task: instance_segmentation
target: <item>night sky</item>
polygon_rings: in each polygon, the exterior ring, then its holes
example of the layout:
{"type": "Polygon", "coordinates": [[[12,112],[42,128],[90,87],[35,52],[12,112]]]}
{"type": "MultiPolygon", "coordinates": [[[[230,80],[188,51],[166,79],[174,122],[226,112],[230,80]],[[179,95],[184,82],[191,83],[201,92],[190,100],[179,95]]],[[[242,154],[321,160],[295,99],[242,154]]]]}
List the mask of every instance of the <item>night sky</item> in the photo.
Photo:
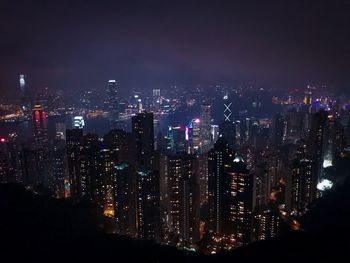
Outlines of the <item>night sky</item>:
{"type": "Polygon", "coordinates": [[[0,0],[0,90],[5,91],[18,89],[18,75],[23,73],[27,74],[30,87],[36,89],[47,86],[53,89],[76,89],[105,88],[107,79],[117,79],[122,89],[133,88],[151,88],[174,84],[237,84],[254,83],[268,87],[284,88],[303,87],[308,83],[318,85],[325,84],[340,91],[346,91],[350,83],[350,1],[268,1],[256,0],[232,1],[189,1],[152,1],[148,0],[140,1],[82,1],[78,0],[42,1],[30,1],[0,0]]]}

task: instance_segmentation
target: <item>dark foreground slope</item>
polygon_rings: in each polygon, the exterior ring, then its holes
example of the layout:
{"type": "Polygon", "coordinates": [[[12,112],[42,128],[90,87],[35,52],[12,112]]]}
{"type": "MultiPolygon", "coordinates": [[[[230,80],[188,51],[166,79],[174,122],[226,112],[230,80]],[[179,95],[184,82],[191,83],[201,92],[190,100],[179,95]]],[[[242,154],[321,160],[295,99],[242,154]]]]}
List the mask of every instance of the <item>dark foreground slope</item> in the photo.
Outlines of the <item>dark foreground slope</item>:
{"type": "Polygon", "coordinates": [[[108,229],[108,222],[101,215],[101,211],[84,202],[79,205],[72,205],[69,201],[60,200],[33,194],[16,185],[0,185],[0,262],[16,262],[20,260],[24,262],[162,262],[170,263],[175,262],[337,262],[348,262],[350,257],[350,180],[345,180],[342,185],[317,204],[309,215],[304,220],[304,231],[287,233],[277,239],[255,243],[249,246],[215,256],[190,255],[174,248],[161,246],[148,241],[139,241],[113,235],[104,234],[101,228],[108,229]],[[341,259],[345,257],[345,261],[341,259]]]}

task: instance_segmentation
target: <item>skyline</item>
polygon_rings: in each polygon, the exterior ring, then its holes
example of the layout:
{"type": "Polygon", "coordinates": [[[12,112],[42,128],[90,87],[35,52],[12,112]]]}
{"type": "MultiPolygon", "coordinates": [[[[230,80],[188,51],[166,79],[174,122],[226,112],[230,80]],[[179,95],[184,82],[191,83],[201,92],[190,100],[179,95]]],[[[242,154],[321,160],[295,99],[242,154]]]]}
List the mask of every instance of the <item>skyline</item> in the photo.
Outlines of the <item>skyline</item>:
{"type": "Polygon", "coordinates": [[[123,2],[107,1],[100,3],[96,1],[62,1],[54,3],[39,1],[32,3],[17,1],[3,1],[3,7],[0,13],[1,31],[0,54],[0,90],[6,94],[13,95],[18,88],[18,74],[27,74],[29,87],[36,90],[47,86],[54,90],[85,89],[104,89],[107,79],[116,79],[122,89],[134,88],[139,89],[146,89],[178,84],[212,84],[223,83],[232,85],[254,83],[261,86],[285,89],[304,87],[308,84],[315,85],[326,85],[338,92],[346,92],[349,81],[347,62],[350,58],[350,36],[346,25],[350,23],[347,13],[350,9],[350,4],[345,1],[328,1],[289,3],[277,1],[270,1],[262,3],[258,1],[236,1],[232,3],[225,1],[201,1],[200,5],[192,1],[188,4],[183,1],[162,3],[158,1],[145,1],[141,4],[134,1],[123,2]]]}

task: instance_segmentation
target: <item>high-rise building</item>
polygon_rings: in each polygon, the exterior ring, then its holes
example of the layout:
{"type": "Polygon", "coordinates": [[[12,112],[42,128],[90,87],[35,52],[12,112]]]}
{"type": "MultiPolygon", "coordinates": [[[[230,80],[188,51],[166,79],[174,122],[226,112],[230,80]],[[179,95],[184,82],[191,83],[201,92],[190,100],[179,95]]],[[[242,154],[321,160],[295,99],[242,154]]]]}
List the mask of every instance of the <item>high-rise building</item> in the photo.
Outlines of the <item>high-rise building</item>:
{"type": "Polygon", "coordinates": [[[6,141],[3,137],[3,140],[0,140],[0,183],[8,183],[9,181],[9,163],[8,156],[6,150],[6,141]]]}
{"type": "Polygon", "coordinates": [[[291,197],[291,207],[292,211],[299,213],[305,213],[309,208],[312,202],[316,197],[317,178],[315,178],[314,168],[314,164],[312,160],[306,154],[300,153],[294,161],[292,165],[292,174],[291,197]]]}
{"type": "Polygon", "coordinates": [[[277,206],[273,204],[269,204],[257,208],[254,212],[253,235],[253,240],[258,241],[265,240],[276,237],[279,233],[281,225],[281,218],[279,210],[277,206]]]}
{"type": "Polygon", "coordinates": [[[197,118],[192,120],[189,125],[189,137],[191,152],[192,154],[196,154],[201,152],[202,143],[201,140],[201,123],[200,119],[197,118]]]}
{"type": "Polygon", "coordinates": [[[232,149],[235,149],[236,145],[236,127],[234,123],[230,121],[221,121],[219,125],[219,132],[220,136],[224,138],[232,149]]]}
{"type": "Polygon", "coordinates": [[[17,133],[13,133],[9,135],[7,142],[7,150],[9,161],[9,181],[12,182],[16,183],[21,184],[25,182],[25,171],[24,154],[22,145],[19,140],[17,133]]]}
{"type": "Polygon", "coordinates": [[[188,146],[188,142],[186,139],[186,127],[180,126],[169,126],[168,133],[168,138],[170,139],[170,143],[169,148],[170,148],[170,152],[174,153],[181,152],[187,152],[188,146]]]}
{"type": "Polygon", "coordinates": [[[321,181],[323,174],[324,165],[326,149],[327,144],[328,140],[329,128],[328,113],[325,111],[320,111],[313,114],[311,118],[311,128],[308,143],[309,143],[308,148],[309,149],[308,154],[314,163],[314,169],[313,174],[314,172],[313,178],[317,178],[317,182],[321,181]]]}
{"type": "Polygon", "coordinates": [[[209,104],[204,104],[202,105],[201,106],[201,111],[200,134],[202,146],[202,152],[208,152],[212,145],[211,126],[211,105],[209,104]]]}
{"type": "Polygon", "coordinates": [[[135,140],[134,136],[130,133],[125,132],[124,130],[118,129],[114,129],[109,131],[104,137],[103,144],[104,142],[105,147],[109,149],[113,157],[115,162],[127,162],[135,168],[137,164],[136,155],[136,149],[135,140]]]}
{"type": "Polygon", "coordinates": [[[230,194],[232,199],[231,215],[234,223],[234,233],[237,239],[237,246],[246,245],[251,242],[252,229],[252,225],[253,197],[253,180],[252,176],[248,170],[243,160],[236,155],[234,162],[232,166],[232,171],[228,173],[230,177],[229,182],[231,190],[230,194]]]}
{"type": "Polygon", "coordinates": [[[132,118],[132,133],[135,139],[136,143],[136,158],[139,166],[143,166],[143,167],[151,169],[153,165],[154,151],[154,132],[153,117],[153,113],[142,112],[133,117],[132,118]]]}
{"type": "Polygon", "coordinates": [[[81,183],[80,162],[81,157],[80,155],[81,149],[83,146],[83,131],[80,129],[72,129],[70,130],[66,130],[66,142],[67,160],[69,177],[70,189],[70,195],[72,199],[76,201],[80,199],[82,195],[83,190],[82,181],[81,183]]]}
{"type": "Polygon", "coordinates": [[[100,156],[100,144],[99,139],[97,134],[87,134],[82,137],[82,142],[79,155],[80,167],[79,175],[80,175],[78,188],[80,192],[80,196],[78,198],[85,196],[90,200],[92,200],[102,207],[104,207],[105,192],[103,192],[104,185],[103,178],[100,171],[103,170],[104,162],[104,158],[100,156]]]}
{"type": "Polygon", "coordinates": [[[113,113],[117,111],[118,107],[118,89],[116,80],[110,80],[108,81],[107,90],[108,109],[108,110],[112,112],[113,113]]]}
{"type": "Polygon", "coordinates": [[[117,232],[119,235],[123,235],[135,238],[137,237],[136,224],[136,206],[137,202],[136,197],[137,192],[136,185],[136,171],[133,166],[126,162],[121,162],[115,165],[115,171],[113,188],[114,194],[114,215],[116,219],[117,223],[117,232]]]}
{"type": "Polygon", "coordinates": [[[287,127],[285,117],[281,114],[277,114],[274,118],[273,122],[272,133],[273,144],[278,147],[279,147],[283,146],[286,140],[287,127]]]}
{"type": "Polygon", "coordinates": [[[57,198],[63,198],[66,196],[65,191],[66,169],[66,154],[65,143],[64,139],[61,138],[57,136],[53,143],[51,151],[51,165],[53,181],[51,187],[54,193],[57,198]]]}
{"type": "Polygon", "coordinates": [[[20,75],[19,76],[20,95],[21,103],[21,107],[24,112],[30,111],[31,102],[29,94],[28,84],[26,80],[26,75],[22,74],[20,75]]]}
{"type": "Polygon", "coordinates": [[[154,171],[147,169],[141,169],[137,171],[137,217],[138,237],[142,239],[150,239],[156,241],[160,241],[160,203],[159,180],[159,175],[158,171],[154,171]]]}
{"type": "Polygon", "coordinates": [[[174,237],[173,244],[178,246],[187,247],[194,245],[199,239],[199,213],[200,199],[198,175],[194,164],[195,160],[194,157],[185,153],[181,153],[176,155],[168,157],[168,179],[170,211],[171,229],[174,237]]]}
{"type": "Polygon", "coordinates": [[[234,151],[229,146],[227,142],[224,138],[219,138],[217,142],[214,144],[214,148],[209,151],[208,156],[208,197],[209,215],[208,230],[213,233],[220,234],[233,234],[233,221],[231,217],[232,201],[230,179],[229,172],[232,172],[232,168],[234,157],[234,151]]]}
{"type": "Polygon", "coordinates": [[[223,97],[223,104],[224,108],[223,113],[223,118],[224,122],[233,122],[233,118],[232,113],[233,115],[232,108],[232,100],[230,100],[229,95],[226,93],[223,97]]]}
{"type": "Polygon", "coordinates": [[[215,234],[226,235],[234,235],[237,246],[248,244],[251,240],[252,215],[253,203],[253,182],[252,177],[241,157],[237,155],[235,156],[233,151],[228,145],[225,139],[221,138],[214,144],[214,148],[208,153],[208,187],[209,195],[208,199],[209,209],[209,231],[215,234]]]}
{"type": "Polygon", "coordinates": [[[75,116],[73,120],[73,128],[76,128],[83,129],[85,125],[85,122],[83,116],[75,116]]]}
{"type": "Polygon", "coordinates": [[[104,148],[99,151],[98,162],[98,173],[97,178],[92,177],[94,174],[90,174],[92,187],[92,190],[96,192],[95,196],[95,200],[100,196],[101,203],[101,207],[103,207],[104,211],[104,215],[115,218],[114,188],[115,168],[115,163],[112,155],[109,149],[104,148]]]}
{"type": "Polygon", "coordinates": [[[36,104],[32,110],[33,127],[34,131],[34,137],[36,144],[42,146],[47,143],[48,139],[47,129],[47,125],[46,114],[43,109],[42,107],[43,106],[36,104]]]}
{"type": "Polygon", "coordinates": [[[45,186],[45,187],[49,187],[51,183],[52,179],[50,172],[49,148],[48,141],[48,134],[46,114],[43,110],[42,105],[36,104],[32,110],[33,130],[34,136],[35,166],[36,174],[33,183],[36,184],[41,184],[45,186]]]}

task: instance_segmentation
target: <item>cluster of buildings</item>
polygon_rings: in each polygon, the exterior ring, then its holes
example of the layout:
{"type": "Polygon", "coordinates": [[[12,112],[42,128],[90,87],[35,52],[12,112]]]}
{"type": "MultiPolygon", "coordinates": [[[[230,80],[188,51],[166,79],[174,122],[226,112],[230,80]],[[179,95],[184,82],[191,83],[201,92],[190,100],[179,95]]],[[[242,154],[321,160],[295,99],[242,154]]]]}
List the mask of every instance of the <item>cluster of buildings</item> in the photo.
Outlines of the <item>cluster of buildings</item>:
{"type": "MultiPolygon", "coordinates": [[[[315,107],[311,89],[307,89],[302,103],[288,104],[282,112],[269,119],[234,113],[232,106],[231,94],[225,92],[221,97],[221,119],[215,124],[212,117],[213,105],[209,100],[200,101],[200,114],[195,118],[191,118],[186,125],[169,125],[165,134],[157,131],[158,124],[156,116],[161,98],[160,90],[154,90],[151,106],[155,113],[146,111],[142,105],[131,115],[130,132],[116,127],[103,136],[84,132],[84,118],[80,116],[74,117],[73,128],[58,132],[54,140],[48,141],[45,110],[39,105],[32,107],[32,119],[34,134],[32,146],[27,148],[14,133],[0,140],[0,181],[21,183],[34,190],[39,185],[47,189],[57,198],[70,198],[75,202],[87,199],[99,205],[106,215],[115,221],[115,233],[135,238],[149,239],[159,243],[197,250],[207,253],[216,253],[222,249],[230,250],[258,240],[264,240],[277,236],[286,226],[295,229],[300,228],[298,218],[307,212],[315,201],[337,181],[331,169],[340,159],[349,154],[348,148],[350,140],[350,115],[348,110],[338,103],[323,102],[315,107]]],[[[115,88],[115,82],[109,80],[108,87],[110,113],[118,115],[118,108],[114,107],[119,100],[115,88]]]]}

